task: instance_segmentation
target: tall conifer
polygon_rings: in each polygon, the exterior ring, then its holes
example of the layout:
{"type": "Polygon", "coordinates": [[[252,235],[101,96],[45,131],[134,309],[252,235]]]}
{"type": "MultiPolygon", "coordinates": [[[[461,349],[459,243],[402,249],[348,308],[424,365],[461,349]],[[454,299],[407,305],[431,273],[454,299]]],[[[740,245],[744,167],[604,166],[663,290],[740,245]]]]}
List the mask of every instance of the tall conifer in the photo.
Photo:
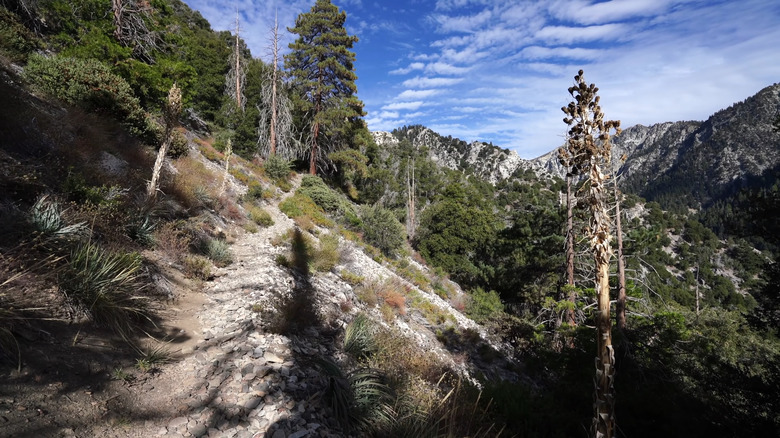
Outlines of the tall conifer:
{"type": "Polygon", "coordinates": [[[354,71],[355,54],[350,50],[358,38],[347,34],[344,24],[346,20],[346,13],[341,11],[328,0],[318,0],[309,12],[300,14],[297,18],[295,27],[287,30],[299,36],[297,40],[289,45],[292,52],[285,57],[285,65],[301,100],[294,105],[297,111],[302,111],[311,125],[310,137],[308,147],[311,174],[316,174],[318,161],[323,161],[328,153],[336,150],[339,144],[344,144],[349,138],[357,121],[363,114],[363,104],[355,95],[357,88],[355,84],[357,77],[354,71]]]}

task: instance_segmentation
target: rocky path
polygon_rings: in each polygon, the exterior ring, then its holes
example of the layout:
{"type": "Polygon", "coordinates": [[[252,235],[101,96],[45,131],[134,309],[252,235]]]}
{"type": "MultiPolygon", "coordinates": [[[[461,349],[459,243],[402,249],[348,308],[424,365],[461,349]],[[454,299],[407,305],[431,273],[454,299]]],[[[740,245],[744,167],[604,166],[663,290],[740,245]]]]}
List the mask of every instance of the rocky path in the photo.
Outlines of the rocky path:
{"type": "Polygon", "coordinates": [[[342,436],[331,431],[329,426],[333,425],[318,406],[321,377],[315,368],[301,364],[311,358],[331,355],[326,343],[317,343],[322,336],[317,327],[310,327],[300,336],[283,336],[262,330],[262,316],[269,313],[260,311],[292,292],[295,280],[288,271],[278,266],[273,258],[284,250],[270,244],[271,239],[294,226],[293,222],[276,208],[281,198],[267,209],[275,223],[254,234],[246,234],[232,247],[235,263],[218,271],[218,278],[205,288],[206,300],[196,317],[200,324],[199,342],[181,351],[181,360],[163,367],[161,374],[138,389],[135,417],[147,415],[150,419],[122,430],[101,430],[102,435],[141,437],[242,437],[297,438],[309,436],[342,436]]]}

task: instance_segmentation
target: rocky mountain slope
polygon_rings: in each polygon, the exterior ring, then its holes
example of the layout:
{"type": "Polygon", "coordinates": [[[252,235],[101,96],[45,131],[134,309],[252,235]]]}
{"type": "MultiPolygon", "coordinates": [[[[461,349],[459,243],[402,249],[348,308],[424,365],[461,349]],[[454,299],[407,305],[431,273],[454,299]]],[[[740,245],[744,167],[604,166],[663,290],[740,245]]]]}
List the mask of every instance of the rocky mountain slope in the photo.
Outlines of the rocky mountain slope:
{"type": "MultiPolygon", "coordinates": [[[[763,89],[755,95],[718,112],[703,122],[691,121],[667,122],[648,126],[638,125],[626,128],[621,135],[614,138],[612,158],[621,175],[624,189],[650,200],[664,201],[673,199],[695,209],[736,189],[752,177],[777,168],[780,163],[780,137],[772,132],[772,122],[780,112],[780,84],[774,84],[763,89]]],[[[565,176],[565,171],[558,162],[556,150],[531,160],[522,159],[515,152],[482,142],[467,143],[461,140],[441,136],[425,127],[413,126],[399,129],[393,133],[377,132],[374,137],[378,144],[406,139],[416,147],[426,147],[432,159],[445,167],[474,173],[493,183],[510,177],[517,171],[533,170],[541,175],[565,176]]]]}

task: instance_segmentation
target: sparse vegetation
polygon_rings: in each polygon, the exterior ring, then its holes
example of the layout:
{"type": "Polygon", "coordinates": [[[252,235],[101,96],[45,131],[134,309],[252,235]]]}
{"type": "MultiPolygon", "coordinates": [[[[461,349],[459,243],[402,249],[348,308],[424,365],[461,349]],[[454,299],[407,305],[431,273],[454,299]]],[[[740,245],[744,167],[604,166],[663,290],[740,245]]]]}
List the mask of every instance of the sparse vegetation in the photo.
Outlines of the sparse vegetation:
{"type": "Polygon", "coordinates": [[[112,328],[124,336],[128,336],[132,330],[132,320],[146,315],[146,298],[137,294],[142,287],[139,278],[141,259],[137,253],[110,253],[89,242],[84,242],[72,250],[66,264],[58,276],[58,280],[61,290],[97,323],[112,328]]]}

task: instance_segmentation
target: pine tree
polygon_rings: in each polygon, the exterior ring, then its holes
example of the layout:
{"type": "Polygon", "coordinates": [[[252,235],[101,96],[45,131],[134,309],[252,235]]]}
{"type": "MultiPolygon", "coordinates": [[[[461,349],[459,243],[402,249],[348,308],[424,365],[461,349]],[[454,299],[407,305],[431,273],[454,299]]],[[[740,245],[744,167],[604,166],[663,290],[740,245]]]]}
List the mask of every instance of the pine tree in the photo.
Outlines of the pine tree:
{"type": "Polygon", "coordinates": [[[311,175],[317,173],[318,162],[326,161],[328,153],[335,151],[339,144],[348,143],[363,112],[363,104],[355,95],[357,89],[355,83],[357,77],[354,71],[355,54],[349,50],[359,38],[348,35],[344,26],[346,15],[328,0],[318,0],[309,12],[300,14],[297,18],[295,27],[287,30],[298,35],[297,40],[289,45],[292,52],[285,57],[285,65],[292,80],[292,84],[301,100],[295,103],[296,110],[302,111],[311,124],[310,138],[307,142],[311,175]]]}
{"type": "Polygon", "coordinates": [[[607,177],[601,170],[610,163],[610,144],[611,130],[615,129],[619,133],[620,121],[605,121],[599,103],[598,88],[593,84],[587,84],[584,78],[584,74],[581,69],[574,78],[576,84],[567,90],[575,100],[561,110],[567,115],[563,122],[570,126],[566,147],[571,159],[571,165],[588,173],[588,182],[589,187],[587,203],[590,211],[590,226],[588,231],[595,264],[595,284],[598,301],[598,312],[596,316],[597,336],[597,348],[593,431],[596,438],[611,438],[615,432],[614,405],[614,350],[612,345],[609,276],[609,265],[612,255],[611,242],[612,238],[609,214],[607,207],[607,177]]]}

